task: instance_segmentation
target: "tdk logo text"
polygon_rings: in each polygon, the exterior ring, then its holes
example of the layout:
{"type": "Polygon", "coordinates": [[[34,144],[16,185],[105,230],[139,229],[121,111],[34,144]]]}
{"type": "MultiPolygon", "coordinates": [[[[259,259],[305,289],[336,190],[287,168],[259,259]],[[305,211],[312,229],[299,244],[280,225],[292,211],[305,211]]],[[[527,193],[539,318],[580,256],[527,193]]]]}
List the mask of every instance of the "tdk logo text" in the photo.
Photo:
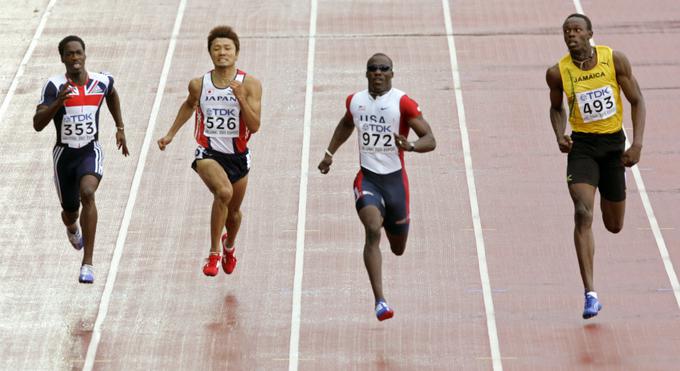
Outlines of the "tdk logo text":
{"type": "Polygon", "coordinates": [[[89,121],[93,121],[92,113],[89,113],[85,114],[81,114],[65,115],[64,117],[64,121],[67,122],[78,122],[89,121]]]}
{"type": "Polygon", "coordinates": [[[365,132],[384,133],[391,133],[392,131],[392,126],[373,124],[363,124],[361,129],[365,132]]]}
{"type": "Polygon", "coordinates": [[[207,111],[207,115],[210,116],[237,116],[238,114],[234,108],[230,109],[216,108],[212,108],[214,109],[208,109],[207,111]]]}
{"type": "Polygon", "coordinates": [[[583,101],[592,101],[592,100],[601,98],[605,96],[608,96],[613,95],[609,86],[599,89],[590,91],[582,93],[580,93],[580,100],[583,101]]]}

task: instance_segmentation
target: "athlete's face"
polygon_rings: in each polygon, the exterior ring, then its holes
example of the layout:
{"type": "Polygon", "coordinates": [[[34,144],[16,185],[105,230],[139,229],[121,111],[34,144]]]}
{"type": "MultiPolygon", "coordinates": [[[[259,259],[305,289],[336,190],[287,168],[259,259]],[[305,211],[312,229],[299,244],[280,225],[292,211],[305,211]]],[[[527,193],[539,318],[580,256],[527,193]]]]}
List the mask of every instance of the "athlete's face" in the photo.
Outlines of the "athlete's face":
{"type": "Polygon", "coordinates": [[[215,67],[229,67],[234,65],[238,57],[238,53],[235,46],[233,40],[226,38],[217,38],[212,41],[210,48],[210,55],[215,67]]]}
{"type": "Polygon", "coordinates": [[[390,59],[382,55],[378,55],[370,58],[367,63],[366,77],[368,81],[368,88],[370,93],[378,94],[379,95],[390,90],[391,88],[391,80],[393,76],[392,63],[390,59]]]}
{"type": "Polygon", "coordinates": [[[592,31],[588,30],[586,21],[582,18],[578,17],[571,17],[566,20],[563,25],[563,34],[566,45],[570,51],[576,51],[586,49],[590,47],[589,41],[593,35],[592,31]]]}
{"type": "Polygon", "coordinates": [[[85,63],[86,57],[85,52],[80,42],[76,41],[70,41],[64,46],[63,53],[61,59],[65,66],[68,74],[74,75],[79,73],[83,71],[85,67],[85,63]]]}

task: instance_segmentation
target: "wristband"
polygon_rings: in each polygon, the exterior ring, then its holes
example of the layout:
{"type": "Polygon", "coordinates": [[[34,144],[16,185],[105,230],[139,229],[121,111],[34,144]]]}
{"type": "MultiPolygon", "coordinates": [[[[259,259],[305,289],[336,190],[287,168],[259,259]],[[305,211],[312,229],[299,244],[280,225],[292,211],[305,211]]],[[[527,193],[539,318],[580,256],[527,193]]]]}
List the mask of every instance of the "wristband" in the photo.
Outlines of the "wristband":
{"type": "Polygon", "coordinates": [[[327,148],[325,151],[325,154],[332,158],[333,157],[333,153],[331,153],[327,148]]]}
{"type": "Polygon", "coordinates": [[[116,127],[118,131],[124,131],[124,127],[116,127]]]}

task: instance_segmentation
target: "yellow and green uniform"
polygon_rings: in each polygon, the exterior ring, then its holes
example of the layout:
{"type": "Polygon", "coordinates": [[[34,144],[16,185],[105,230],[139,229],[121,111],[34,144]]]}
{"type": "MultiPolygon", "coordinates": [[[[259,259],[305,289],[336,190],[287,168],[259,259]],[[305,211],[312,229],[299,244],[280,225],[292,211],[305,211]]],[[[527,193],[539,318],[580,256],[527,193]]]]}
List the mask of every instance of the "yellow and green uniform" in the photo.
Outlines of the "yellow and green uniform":
{"type": "Polygon", "coordinates": [[[565,55],[559,62],[559,68],[562,79],[563,89],[567,96],[569,108],[569,121],[573,131],[578,132],[598,134],[616,133],[622,129],[623,108],[620,93],[620,88],[617,81],[612,49],[606,46],[595,46],[597,57],[597,65],[591,69],[586,71],[580,69],[573,62],[570,54],[565,55]]]}

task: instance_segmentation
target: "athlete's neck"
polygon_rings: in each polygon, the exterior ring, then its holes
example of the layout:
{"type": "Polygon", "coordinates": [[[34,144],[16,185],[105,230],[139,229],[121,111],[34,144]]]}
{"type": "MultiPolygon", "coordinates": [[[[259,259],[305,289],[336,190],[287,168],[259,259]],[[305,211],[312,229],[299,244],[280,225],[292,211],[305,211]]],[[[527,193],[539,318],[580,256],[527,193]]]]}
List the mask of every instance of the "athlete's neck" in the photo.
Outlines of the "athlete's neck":
{"type": "Polygon", "coordinates": [[[587,49],[581,50],[577,50],[570,53],[573,62],[579,69],[584,70],[589,69],[592,65],[592,61],[594,60],[595,52],[595,48],[589,45],[587,49]]]}
{"type": "Polygon", "coordinates": [[[375,99],[376,98],[385,94],[391,90],[391,86],[387,88],[382,90],[371,90],[369,87],[369,95],[371,95],[371,97],[375,99]]]}
{"type": "Polygon", "coordinates": [[[237,71],[236,67],[232,65],[233,66],[227,67],[215,67],[212,74],[212,78],[213,82],[221,86],[228,86],[230,82],[234,80],[236,76],[236,71],[237,71]]]}
{"type": "Polygon", "coordinates": [[[68,79],[77,85],[84,85],[87,83],[88,79],[88,75],[87,71],[85,69],[75,72],[69,72],[67,71],[66,75],[68,79]]]}

